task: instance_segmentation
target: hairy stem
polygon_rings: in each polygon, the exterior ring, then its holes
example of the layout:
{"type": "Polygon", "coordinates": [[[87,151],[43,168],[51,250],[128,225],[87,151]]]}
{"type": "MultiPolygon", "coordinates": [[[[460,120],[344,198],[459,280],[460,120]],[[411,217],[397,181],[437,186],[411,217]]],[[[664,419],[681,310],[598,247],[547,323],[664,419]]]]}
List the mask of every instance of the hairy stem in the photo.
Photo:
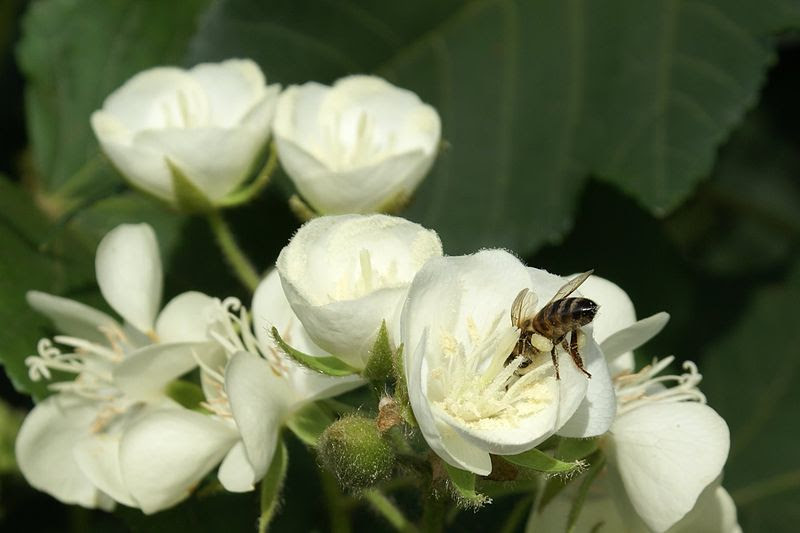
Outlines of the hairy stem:
{"type": "Polygon", "coordinates": [[[400,509],[382,493],[375,489],[369,489],[363,492],[363,496],[371,506],[375,510],[381,514],[397,531],[410,533],[418,531],[408,520],[400,509]]]}
{"type": "Polygon", "coordinates": [[[239,246],[233,233],[230,227],[218,211],[214,211],[208,214],[207,219],[218,245],[237,278],[245,287],[251,291],[255,291],[259,283],[260,279],[258,272],[239,246]]]}

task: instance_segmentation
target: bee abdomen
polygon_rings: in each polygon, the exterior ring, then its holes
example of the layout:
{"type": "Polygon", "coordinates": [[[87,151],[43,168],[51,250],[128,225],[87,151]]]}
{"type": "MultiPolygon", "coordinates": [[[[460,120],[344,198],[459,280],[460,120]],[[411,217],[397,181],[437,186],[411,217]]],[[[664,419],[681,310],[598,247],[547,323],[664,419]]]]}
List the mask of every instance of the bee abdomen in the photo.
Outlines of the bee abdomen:
{"type": "Polygon", "coordinates": [[[594,318],[598,309],[598,305],[590,299],[577,297],[556,300],[541,310],[534,319],[532,326],[539,333],[550,339],[557,339],[569,332],[590,323],[594,318]]]}

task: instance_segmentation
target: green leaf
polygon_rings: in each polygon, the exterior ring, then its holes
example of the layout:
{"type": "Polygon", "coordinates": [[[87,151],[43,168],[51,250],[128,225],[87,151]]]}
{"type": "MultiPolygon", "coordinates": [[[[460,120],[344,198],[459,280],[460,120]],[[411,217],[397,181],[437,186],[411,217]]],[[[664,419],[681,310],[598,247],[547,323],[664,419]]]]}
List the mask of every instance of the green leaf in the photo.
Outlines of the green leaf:
{"type": "Polygon", "coordinates": [[[280,502],[280,495],[286,475],[288,464],[288,455],[285,444],[281,441],[277,447],[270,466],[265,476],[261,482],[260,495],[260,515],[258,521],[258,532],[263,533],[267,531],[270,521],[272,520],[280,502]]]}
{"type": "Polygon", "coordinates": [[[515,455],[511,455],[503,456],[504,459],[516,465],[542,472],[553,474],[567,474],[569,475],[579,473],[585,469],[586,465],[583,461],[564,462],[548,455],[535,448],[525,452],[515,455]]]}
{"type": "Polygon", "coordinates": [[[52,332],[48,320],[31,309],[25,299],[26,292],[32,289],[59,294],[94,284],[93,249],[88,248],[69,231],[50,228],[43,216],[33,204],[27,194],[0,176],[0,274],[0,321],[4,325],[0,330],[0,360],[16,389],[40,399],[47,395],[47,382],[31,382],[24,360],[28,356],[36,353],[37,341],[52,332]]]}
{"type": "Polygon", "coordinates": [[[559,460],[570,462],[585,458],[591,454],[597,449],[598,443],[598,438],[562,438],[558,442],[558,447],[556,453],[559,460]]]}
{"type": "Polygon", "coordinates": [[[288,427],[301,441],[310,446],[316,447],[318,442],[319,438],[327,427],[335,420],[335,417],[318,403],[312,403],[305,406],[293,414],[286,423],[288,427]]]}
{"type": "Polygon", "coordinates": [[[638,0],[457,1],[353,4],[345,1],[315,2],[309,0],[257,3],[240,0],[222,0],[214,4],[191,45],[189,57],[195,62],[245,54],[257,60],[271,79],[282,83],[325,82],[356,72],[375,73],[412,90],[439,110],[448,149],[440,158],[432,175],[423,183],[409,211],[410,217],[438,230],[451,253],[471,251],[482,246],[507,247],[526,253],[562,238],[571,225],[578,197],[589,175],[597,175],[628,192],[655,213],[665,213],[681,203],[710,170],[716,150],[757,97],[767,68],[774,59],[769,33],[799,24],[797,3],[775,0],[765,3],[700,0],[642,2],[638,0]]]}
{"type": "Polygon", "coordinates": [[[363,372],[363,376],[371,381],[381,383],[387,379],[393,372],[393,362],[394,354],[389,339],[385,321],[383,321],[380,329],[363,372]]]}
{"type": "Polygon", "coordinates": [[[706,394],[710,405],[723,416],[731,429],[731,448],[723,482],[737,504],[739,521],[744,531],[794,532],[798,515],[797,502],[800,497],[800,456],[797,451],[800,428],[797,423],[797,407],[800,403],[800,359],[797,355],[797,348],[800,344],[800,329],[796,327],[795,310],[800,299],[800,263],[782,283],[766,287],[748,304],[730,332],[712,345],[701,361],[701,368],[704,378],[701,388],[706,394]]]}
{"type": "Polygon", "coordinates": [[[157,0],[118,0],[99,2],[91,0],[47,0],[32,3],[22,23],[23,37],[18,48],[19,64],[26,78],[26,105],[27,121],[38,182],[54,203],[85,196],[89,191],[106,190],[110,182],[115,185],[119,180],[100,153],[89,123],[90,113],[100,108],[105,97],[138,71],[160,64],[178,63],[183,56],[187,42],[207,1],[164,2],[157,0]]]}
{"type": "Polygon", "coordinates": [[[182,406],[188,409],[199,410],[203,410],[200,404],[206,400],[205,396],[201,387],[196,384],[181,380],[176,380],[169,383],[165,392],[168,397],[174,400],[182,406]]]}
{"type": "Polygon", "coordinates": [[[302,365],[312,370],[332,376],[345,376],[358,373],[358,371],[338,358],[333,356],[317,357],[303,353],[289,346],[279,335],[277,328],[273,327],[271,331],[273,337],[281,350],[297,362],[302,365]]]}
{"type": "Polygon", "coordinates": [[[471,508],[479,508],[486,504],[491,503],[491,499],[482,494],[478,493],[475,489],[476,478],[474,473],[462,470],[452,466],[447,463],[441,462],[448,474],[452,486],[460,506],[471,508]]]}

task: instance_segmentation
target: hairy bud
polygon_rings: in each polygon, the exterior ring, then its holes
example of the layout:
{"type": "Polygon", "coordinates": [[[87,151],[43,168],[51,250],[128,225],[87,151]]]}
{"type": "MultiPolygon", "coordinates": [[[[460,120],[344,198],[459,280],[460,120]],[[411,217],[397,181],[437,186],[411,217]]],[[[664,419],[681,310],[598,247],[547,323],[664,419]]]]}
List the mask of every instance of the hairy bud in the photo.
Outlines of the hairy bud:
{"type": "Polygon", "coordinates": [[[320,460],[323,466],[334,475],[343,487],[358,489],[369,487],[391,475],[395,460],[395,454],[390,445],[383,439],[375,421],[362,416],[355,415],[343,418],[330,425],[321,436],[318,449],[320,460]]]}

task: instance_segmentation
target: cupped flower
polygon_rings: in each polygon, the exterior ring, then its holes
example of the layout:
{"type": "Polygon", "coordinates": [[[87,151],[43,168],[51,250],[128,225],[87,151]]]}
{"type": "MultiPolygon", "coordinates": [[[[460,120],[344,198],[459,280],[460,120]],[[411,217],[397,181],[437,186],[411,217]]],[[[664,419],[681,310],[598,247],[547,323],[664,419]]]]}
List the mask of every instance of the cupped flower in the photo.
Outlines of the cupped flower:
{"type": "Polygon", "coordinates": [[[429,170],[437,153],[440,139],[440,119],[435,109],[425,104],[412,92],[395,87],[379,77],[359,75],[340,79],[331,87],[312,82],[288,88],[280,97],[273,128],[279,159],[307,203],[320,214],[366,213],[390,210],[406,202],[429,170]]]}
{"type": "Polygon", "coordinates": [[[534,312],[543,307],[568,280],[541,270],[527,268],[511,254],[501,250],[485,250],[470,256],[433,258],[423,267],[412,282],[401,318],[401,340],[404,346],[404,366],[410,403],[425,440],[441,458],[453,466],[485,476],[491,472],[490,454],[509,455],[529,450],[560,430],[583,404],[586,419],[571,432],[574,436],[592,436],[606,431],[614,415],[613,391],[603,356],[588,327],[583,328],[580,352],[586,366],[593,375],[589,380],[576,366],[560,344],[556,347],[561,379],[556,379],[550,353],[537,355],[523,373],[524,356],[510,357],[520,337],[520,330],[510,319],[511,304],[522,289],[529,289],[534,298],[534,312]]]}
{"type": "MultiPolygon", "coordinates": [[[[191,415],[165,394],[167,384],[194,366],[194,353],[210,353],[215,347],[196,318],[200,308],[212,301],[207,296],[192,292],[178,295],[158,314],[161,291],[161,263],[154,233],[148,225],[121,225],[106,235],[98,247],[96,261],[98,284],[108,303],[124,320],[123,325],[107,314],[72,300],[34,291],[28,293],[28,301],[34,308],[50,318],[63,335],[39,341],[38,355],[26,359],[32,380],[51,379],[54,371],[74,375],[74,379],[54,382],[49,387],[57,392],[36,405],[26,418],[17,437],[16,454],[20,470],[31,485],[52,495],[63,502],[108,509],[118,502],[150,512],[164,507],[148,508],[132,492],[120,450],[123,437],[142,415],[155,410],[170,412],[179,418],[191,415]]],[[[165,491],[164,482],[174,476],[185,475],[175,465],[163,471],[150,490],[157,493],[165,491]]],[[[194,479],[189,484],[172,489],[169,499],[183,498],[194,479]]],[[[176,436],[175,445],[198,446],[176,436]]],[[[138,464],[133,469],[146,470],[148,465],[138,464]]],[[[161,439],[162,435],[148,434],[149,439],[161,439]]]]}
{"type": "Polygon", "coordinates": [[[157,67],[140,72],[107,97],[102,108],[92,114],[91,124],[104,152],[132,185],[172,204],[179,203],[175,172],[181,174],[208,203],[217,203],[233,192],[248,176],[268,140],[279,89],[277,85],[267,86],[262,72],[252,60],[237,60],[200,64],[188,70],[172,67],[157,67]]]}
{"type": "MultiPolygon", "coordinates": [[[[342,393],[364,383],[357,377],[333,378],[316,373],[302,367],[277,350],[269,332],[273,326],[280,331],[283,338],[305,353],[327,355],[311,341],[286,300],[277,271],[272,271],[260,284],[254,296],[251,314],[235,297],[217,301],[210,319],[210,333],[223,350],[197,357],[201,370],[201,382],[206,399],[204,406],[213,415],[204,417],[213,435],[221,437],[205,443],[210,451],[196,466],[202,477],[219,463],[218,477],[223,487],[232,492],[249,492],[267,472],[276,449],[280,430],[295,412],[310,402],[342,393]]],[[[186,451],[168,440],[138,438],[125,440],[125,452],[131,461],[145,461],[147,457],[158,457],[160,465],[185,461],[186,451]]],[[[141,417],[138,426],[142,435],[174,432],[173,416],[157,415],[141,417]]]]}
{"type": "MultiPolygon", "coordinates": [[[[666,531],[687,520],[704,492],[720,492],[709,488],[719,478],[728,454],[730,441],[728,428],[724,420],[706,404],[706,398],[697,387],[702,378],[693,362],[684,362],[684,373],[673,375],[661,375],[675,358],[667,357],[635,372],[632,351],[657,334],[667,322],[669,316],[662,312],[636,322],[633,306],[624,291],[609,281],[589,278],[583,288],[584,293],[609,311],[603,319],[598,316],[595,326],[595,334],[612,370],[614,388],[618,405],[616,418],[600,444],[608,460],[607,475],[619,516],[630,530],[666,531]]],[[[723,531],[734,531],[737,525],[726,518],[723,531]]]]}
{"type": "Polygon", "coordinates": [[[436,233],[404,219],[383,215],[341,215],[317,218],[303,225],[279,255],[277,266],[287,299],[313,342],[358,369],[364,368],[382,322],[386,322],[391,342],[396,342],[399,316],[409,284],[421,267],[430,259],[442,255],[441,243],[436,233]]]}

